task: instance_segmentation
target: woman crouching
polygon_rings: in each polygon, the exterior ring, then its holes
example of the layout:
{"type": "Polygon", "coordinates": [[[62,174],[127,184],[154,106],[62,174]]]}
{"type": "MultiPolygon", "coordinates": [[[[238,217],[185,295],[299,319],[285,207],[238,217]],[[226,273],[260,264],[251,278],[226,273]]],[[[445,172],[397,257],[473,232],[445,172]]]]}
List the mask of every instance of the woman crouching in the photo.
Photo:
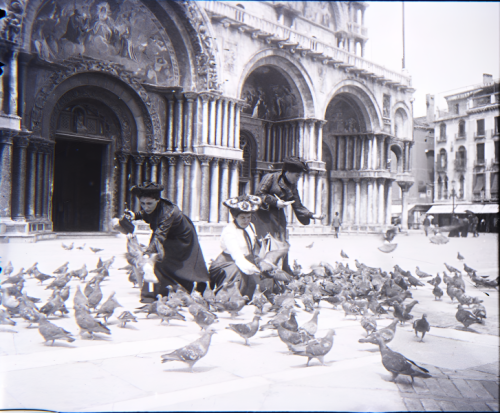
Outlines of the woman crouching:
{"type": "Polygon", "coordinates": [[[246,295],[251,299],[255,289],[260,280],[260,271],[255,264],[255,257],[260,246],[254,226],[251,222],[252,218],[252,213],[258,210],[262,202],[259,197],[248,195],[238,197],[229,199],[222,203],[229,208],[231,214],[234,220],[226,226],[222,232],[220,244],[222,252],[211,265],[209,269],[210,281],[211,288],[216,288],[226,282],[234,282],[239,281],[239,288],[241,295],[246,295]]]}

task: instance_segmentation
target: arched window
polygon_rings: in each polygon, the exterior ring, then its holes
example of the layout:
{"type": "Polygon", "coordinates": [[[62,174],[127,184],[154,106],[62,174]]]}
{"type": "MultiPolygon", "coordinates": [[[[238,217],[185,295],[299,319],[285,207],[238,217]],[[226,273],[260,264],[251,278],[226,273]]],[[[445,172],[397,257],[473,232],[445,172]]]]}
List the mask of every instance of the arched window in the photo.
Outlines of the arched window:
{"type": "Polygon", "coordinates": [[[458,136],[460,137],[464,137],[466,133],[465,132],[465,122],[464,120],[460,120],[459,125],[459,129],[458,136]]]}
{"type": "Polygon", "coordinates": [[[444,148],[440,150],[439,157],[439,167],[443,169],[446,169],[447,167],[447,153],[445,149],[444,148]]]}
{"type": "Polygon", "coordinates": [[[438,180],[438,199],[442,199],[443,197],[443,181],[441,177],[439,177],[438,180]]]}
{"type": "Polygon", "coordinates": [[[407,138],[410,136],[407,129],[408,125],[408,117],[405,112],[401,109],[398,109],[395,114],[395,133],[396,137],[401,138],[407,138]]]}
{"type": "Polygon", "coordinates": [[[440,140],[446,140],[446,124],[442,123],[440,125],[440,140]]]}
{"type": "Polygon", "coordinates": [[[446,175],[444,178],[444,182],[443,195],[444,199],[448,199],[448,178],[446,175]]]}
{"type": "Polygon", "coordinates": [[[465,168],[466,166],[466,150],[464,146],[460,146],[457,152],[457,157],[456,155],[457,161],[457,166],[461,168],[465,168]]]}
{"type": "Polygon", "coordinates": [[[459,188],[458,197],[459,199],[463,199],[464,195],[465,187],[465,179],[464,175],[461,175],[459,181],[459,188]]]}

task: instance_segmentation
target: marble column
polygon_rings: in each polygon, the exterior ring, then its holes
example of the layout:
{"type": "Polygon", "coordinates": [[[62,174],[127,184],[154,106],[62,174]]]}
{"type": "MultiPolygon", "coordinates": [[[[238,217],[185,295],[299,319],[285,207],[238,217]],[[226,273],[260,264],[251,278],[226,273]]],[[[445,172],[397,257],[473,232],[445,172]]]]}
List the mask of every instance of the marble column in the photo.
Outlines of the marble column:
{"type": "Polygon", "coordinates": [[[220,173],[221,177],[220,182],[219,210],[219,222],[228,222],[228,209],[222,205],[222,202],[229,198],[229,159],[221,159],[220,164],[220,173]]]}
{"type": "Polygon", "coordinates": [[[276,131],[277,127],[276,125],[272,125],[271,128],[271,147],[270,158],[270,162],[275,162],[276,157],[277,145],[277,140],[276,136],[277,132],[276,131]]]}
{"type": "Polygon", "coordinates": [[[359,137],[360,139],[360,168],[358,169],[362,170],[366,169],[365,157],[366,151],[366,137],[363,135],[359,137]]]}
{"type": "Polygon", "coordinates": [[[361,193],[360,179],[356,178],[354,179],[355,185],[355,224],[359,226],[360,224],[360,213],[361,193]]]}
{"type": "Polygon", "coordinates": [[[408,146],[407,153],[408,151],[407,158],[407,171],[410,172],[411,172],[412,168],[412,158],[411,153],[414,142],[408,142],[408,146]]]}
{"type": "Polygon", "coordinates": [[[379,154],[378,153],[379,159],[378,168],[382,170],[383,169],[385,169],[384,157],[385,152],[384,147],[384,138],[383,136],[379,136],[378,138],[378,142],[379,154]]]}
{"type": "Polygon", "coordinates": [[[237,197],[239,194],[239,181],[240,161],[236,160],[232,160],[230,163],[230,175],[229,194],[229,198],[237,197]]]}
{"type": "Polygon", "coordinates": [[[290,125],[290,144],[291,156],[297,156],[298,150],[297,146],[296,133],[296,128],[297,124],[293,121],[290,125]]]}
{"type": "Polygon", "coordinates": [[[378,180],[377,178],[378,186],[378,224],[383,225],[384,223],[385,213],[384,206],[385,202],[384,193],[384,183],[385,179],[383,178],[379,178],[378,180]]]}
{"type": "Polygon", "coordinates": [[[391,225],[392,211],[392,186],[393,180],[386,179],[386,188],[385,207],[386,215],[385,220],[385,224],[387,225],[391,225]]]}
{"type": "Polygon", "coordinates": [[[175,202],[179,208],[179,209],[183,210],[184,190],[184,173],[185,165],[181,158],[177,163],[176,168],[176,193],[175,202]]]}
{"type": "Polygon", "coordinates": [[[390,153],[390,138],[388,137],[386,137],[386,143],[385,147],[386,151],[385,156],[385,169],[389,169],[390,164],[388,162],[390,158],[391,160],[390,153]]]}
{"type": "Polygon", "coordinates": [[[202,145],[207,145],[208,143],[209,127],[209,106],[208,108],[209,95],[205,94],[201,94],[200,97],[202,105],[201,104],[202,110],[202,145]]]}
{"type": "Polygon", "coordinates": [[[317,187],[316,200],[316,213],[325,214],[324,218],[320,221],[316,221],[324,225],[328,225],[328,216],[327,218],[328,210],[328,188],[326,178],[326,171],[321,171],[318,176],[318,180],[320,181],[319,192],[317,187]],[[321,206],[318,208],[318,204],[321,206]]]}
{"type": "Polygon", "coordinates": [[[316,158],[318,161],[322,161],[323,131],[323,129],[324,125],[328,122],[324,121],[318,121],[317,124],[317,137],[316,154],[316,158]]]}
{"type": "Polygon", "coordinates": [[[118,153],[116,156],[120,164],[120,184],[119,188],[118,211],[118,216],[120,217],[123,215],[125,207],[127,190],[127,163],[129,155],[125,153],[118,153]]]}
{"type": "Polygon", "coordinates": [[[175,129],[174,122],[175,117],[174,102],[174,95],[169,93],[166,97],[167,103],[167,121],[166,144],[166,152],[173,152],[174,144],[174,127],[175,129]]]}
{"type": "Polygon", "coordinates": [[[200,221],[200,195],[202,191],[201,184],[201,166],[199,160],[193,156],[193,160],[190,169],[190,185],[189,194],[190,198],[189,203],[189,216],[192,221],[200,221]]]}
{"type": "MultiPolygon", "coordinates": [[[[315,201],[315,208],[314,210],[315,214],[321,215],[322,213],[322,208],[323,182],[323,178],[325,174],[325,172],[321,171],[319,171],[316,177],[315,201]]],[[[315,223],[319,223],[321,221],[315,221],[315,223]]]]}
{"type": "Polygon", "coordinates": [[[353,143],[353,148],[352,165],[352,169],[354,170],[358,170],[357,154],[358,148],[357,150],[358,144],[358,136],[354,136],[352,137],[353,143]]]}
{"type": "Polygon", "coordinates": [[[404,173],[408,171],[408,143],[406,142],[404,142],[403,157],[403,173],[404,173]]]}
{"type": "Polygon", "coordinates": [[[315,125],[316,121],[312,119],[311,119],[307,121],[307,122],[309,129],[309,138],[308,140],[309,144],[308,159],[312,160],[316,160],[317,151],[316,144],[316,137],[314,133],[315,125]]]}
{"type": "Polygon", "coordinates": [[[298,120],[298,135],[299,133],[298,142],[298,156],[303,159],[304,157],[304,125],[305,125],[304,121],[300,120],[299,122],[298,120]]]}
{"type": "MultiPolygon", "coordinates": [[[[143,156],[139,155],[132,155],[135,165],[135,185],[141,185],[143,182],[143,166],[145,159],[143,156]]],[[[139,200],[134,196],[132,197],[133,201],[132,200],[133,204],[132,209],[135,211],[139,211],[139,200]]]]}
{"type": "Polygon", "coordinates": [[[377,179],[375,178],[373,179],[372,200],[372,221],[374,224],[378,223],[378,207],[379,203],[378,202],[378,194],[377,179]]]}
{"type": "Polygon", "coordinates": [[[216,105],[216,130],[215,141],[215,145],[220,146],[222,146],[222,124],[223,126],[222,115],[223,112],[222,107],[222,99],[218,99],[216,105]]]}
{"type": "Polygon", "coordinates": [[[13,220],[24,220],[25,216],[26,185],[27,153],[27,148],[29,144],[29,140],[26,136],[26,134],[20,133],[18,137],[15,138],[14,143],[14,147],[12,171],[12,211],[11,215],[13,220]]]}
{"type": "Polygon", "coordinates": [[[21,129],[25,130],[29,128],[25,124],[25,116],[24,118],[26,103],[26,87],[27,83],[28,67],[29,63],[33,57],[26,53],[20,53],[18,57],[19,67],[18,85],[17,86],[19,94],[18,100],[19,100],[18,106],[18,110],[17,114],[21,119],[21,129]]]}
{"type": "Polygon", "coordinates": [[[209,105],[210,111],[210,123],[208,131],[208,144],[211,145],[215,145],[215,128],[217,117],[216,108],[217,108],[216,104],[217,98],[214,96],[210,96],[210,101],[209,105]]]}
{"type": "MultiPolygon", "coordinates": [[[[12,165],[13,143],[13,137],[15,134],[6,130],[0,130],[1,159],[0,166],[1,177],[0,182],[0,217],[3,222],[11,220],[11,213],[12,203],[11,199],[12,183],[12,165]]],[[[2,79],[0,76],[0,82],[2,79]]]]}
{"type": "Polygon", "coordinates": [[[315,212],[316,208],[316,198],[315,194],[316,186],[316,176],[319,172],[316,170],[310,170],[308,174],[307,190],[308,192],[308,204],[307,208],[312,212],[315,212]]]}
{"type": "Polygon", "coordinates": [[[204,222],[208,222],[209,218],[210,202],[209,195],[210,197],[210,162],[212,158],[205,156],[200,156],[199,159],[201,163],[201,188],[200,211],[200,221],[204,222]]]}
{"type": "Polygon", "coordinates": [[[283,159],[283,126],[283,124],[276,125],[277,147],[276,152],[276,156],[274,160],[274,162],[281,162],[283,159]]]}
{"type": "Polygon", "coordinates": [[[31,220],[35,219],[36,188],[36,181],[37,159],[37,154],[39,147],[38,143],[35,141],[30,141],[30,144],[28,148],[27,164],[26,191],[25,213],[26,219],[31,220]]]}
{"type": "Polygon", "coordinates": [[[408,229],[408,194],[410,187],[414,184],[411,182],[398,182],[399,187],[400,186],[402,194],[402,206],[401,221],[401,225],[402,229],[408,229]]]}
{"type": "Polygon", "coordinates": [[[212,162],[211,168],[210,191],[210,202],[209,223],[217,223],[219,216],[219,158],[214,158],[212,162]]]}
{"type": "Polygon", "coordinates": [[[51,174],[52,160],[53,146],[51,143],[47,143],[43,148],[44,160],[43,180],[42,193],[42,218],[47,221],[49,221],[49,217],[48,215],[50,202],[49,197],[49,189],[52,183],[51,174]]]}
{"type": "Polygon", "coordinates": [[[167,191],[169,200],[175,203],[176,197],[176,171],[177,159],[179,159],[175,156],[168,156],[166,158],[168,162],[168,181],[167,186],[168,190],[167,191]]]}
{"type": "Polygon", "coordinates": [[[283,152],[282,159],[283,159],[289,156],[289,124],[287,123],[286,122],[283,126],[283,152]]]}
{"type": "Polygon", "coordinates": [[[372,160],[373,157],[372,152],[372,139],[374,139],[370,136],[368,136],[367,139],[367,169],[373,169],[373,165],[372,160]]]}
{"type": "Polygon", "coordinates": [[[338,136],[336,138],[336,146],[337,146],[336,150],[337,158],[336,160],[337,170],[341,170],[342,168],[342,137],[338,136]]]}
{"type": "Polygon", "coordinates": [[[261,171],[257,170],[255,170],[253,174],[253,188],[251,193],[254,194],[256,193],[260,183],[261,177],[261,171]]]}
{"type": "Polygon", "coordinates": [[[149,157],[150,173],[150,178],[151,182],[155,182],[156,184],[158,181],[158,177],[157,179],[158,173],[158,165],[160,162],[161,158],[158,156],[154,155],[149,157]]]}
{"type": "Polygon", "coordinates": [[[229,114],[228,101],[224,99],[223,98],[222,107],[222,131],[221,146],[226,147],[228,146],[228,130],[229,114]]]}
{"type": "Polygon", "coordinates": [[[348,187],[349,179],[345,178],[342,178],[342,185],[343,183],[342,192],[342,218],[342,223],[343,223],[347,222],[348,216],[348,187]]]}
{"type": "Polygon", "coordinates": [[[234,148],[239,149],[240,149],[240,117],[241,111],[243,108],[239,105],[235,104],[235,112],[234,133],[234,148]]]}
{"type": "Polygon", "coordinates": [[[191,170],[193,159],[193,157],[189,155],[183,155],[181,157],[184,164],[183,185],[184,183],[183,194],[182,208],[184,213],[189,215],[191,200],[191,195],[195,196],[197,194],[191,194],[191,170]]]}
{"type": "Polygon", "coordinates": [[[268,123],[264,123],[266,132],[265,151],[265,160],[266,162],[270,162],[271,160],[272,146],[272,124],[268,123]]]}
{"type": "Polygon", "coordinates": [[[377,142],[377,137],[374,135],[372,139],[372,149],[371,151],[373,159],[372,160],[372,169],[376,170],[377,169],[378,169],[378,159],[377,153],[378,155],[377,142]]]}
{"type": "Polygon", "coordinates": [[[234,132],[235,120],[235,104],[233,101],[229,101],[228,106],[229,111],[228,120],[228,147],[232,148],[236,147],[234,145],[235,140],[234,137],[235,130],[234,132]]]}
{"type": "Polygon", "coordinates": [[[190,93],[192,92],[184,94],[186,105],[186,110],[184,130],[183,149],[184,152],[193,152],[193,103],[196,98],[196,93],[190,93]]]}
{"type": "Polygon", "coordinates": [[[331,224],[335,215],[335,180],[331,178],[330,177],[329,183],[330,187],[329,196],[329,224],[331,224]]]}
{"type": "Polygon", "coordinates": [[[175,93],[175,99],[176,97],[175,106],[175,124],[174,143],[173,152],[182,152],[183,142],[182,143],[183,133],[183,93],[175,93]]]}
{"type": "Polygon", "coordinates": [[[166,157],[162,157],[161,160],[161,185],[162,183],[164,189],[162,190],[161,195],[162,198],[169,199],[168,188],[169,171],[168,170],[168,160],[166,157]]]}
{"type": "Polygon", "coordinates": [[[367,223],[372,225],[373,221],[373,180],[374,179],[371,178],[367,179],[367,223]]]}
{"type": "Polygon", "coordinates": [[[36,195],[35,214],[36,218],[42,218],[43,210],[43,196],[44,174],[44,162],[45,158],[44,153],[45,149],[45,145],[46,144],[42,143],[39,148],[37,155],[37,167],[36,180],[37,178],[36,187],[36,195]]]}

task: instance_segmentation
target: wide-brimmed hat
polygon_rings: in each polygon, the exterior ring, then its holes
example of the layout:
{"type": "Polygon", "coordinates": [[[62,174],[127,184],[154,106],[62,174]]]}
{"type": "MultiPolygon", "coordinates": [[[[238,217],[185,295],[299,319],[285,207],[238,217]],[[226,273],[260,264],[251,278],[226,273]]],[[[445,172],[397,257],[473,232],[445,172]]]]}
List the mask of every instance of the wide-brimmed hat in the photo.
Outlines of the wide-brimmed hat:
{"type": "Polygon", "coordinates": [[[143,184],[141,185],[137,185],[131,188],[131,191],[132,195],[139,197],[158,196],[164,188],[163,186],[152,182],[143,182],[143,184]]]}
{"type": "Polygon", "coordinates": [[[308,172],[309,170],[308,166],[307,166],[306,162],[299,158],[300,157],[289,157],[284,159],[283,162],[283,168],[282,166],[283,171],[294,172],[308,172]]]}
{"type": "Polygon", "coordinates": [[[223,206],[224,205],[232,210],[238,210],[246,213],[253,212],[257,211],[260,207],[262,203],[261,198],[256,196],[250,195],[242,195],[242,196],[231,198],[223,202],[223,206]]]}

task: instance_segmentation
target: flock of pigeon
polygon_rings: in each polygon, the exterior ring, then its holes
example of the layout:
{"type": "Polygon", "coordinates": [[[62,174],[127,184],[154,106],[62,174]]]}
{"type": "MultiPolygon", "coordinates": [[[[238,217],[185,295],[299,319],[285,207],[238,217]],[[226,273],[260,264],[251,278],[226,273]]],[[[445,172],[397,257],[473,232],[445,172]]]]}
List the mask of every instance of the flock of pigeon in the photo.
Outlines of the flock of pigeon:
{"type": "MultiPolygon", "coordinates": [[[[291,274],[277,271],[277,262],[284,253],[268,253],[259,260],[259,267],[280,290],[280,294],[273,294],[258,285],[252,299],[240,294],[237,281],[227,282],[215,290],[208,288],[201,294],[194,289],[191,293],[179,286],[169,288],[169,295],[137,308],[134,312],[122,311],[117,317],[120,328],[126,328],[128,322],[138,322],[139,313],[146,318],[153,316],[168,324],[172,320],[195,322],[202,331],[202,337],[188,345],[161,356],[162,362],[179,361],[186,363],[192,371],[195,364],[207,354],[220,313],[228,312],[234,320],[246,305],[256,306],[252,321],[245,323],[231,323],[226,327],[241,337],[246,345],[251,346],[250,340],[260,331],[273,330],[293,355],[307,357],[307,367],[314,358],[324,365],[324,359],[333,347],[335,329],[329,329],[324,337],[316,337],[321,302],[327,303],[335,310],[343,309],[344,317],[353,316],[367,333],[358,342],[376,345],[380,348],[383,367],[393,374],[393,381],[399,375],[424,378],[431,377],[429,371],[399,353],[391,350],[388,346],[395,336],[398,326],[412,321],[416,336],[422,341],[431,328],[425,314],[415,321],[411,311],[419,302],[412,299],[411,288],[423,287],[430,283],[435,300],[443,300],[443,289],[439,286],[443,280],[450,300],[458,303],[456,318],[463,326],[463,331],[472,331],[469,326],[474,323],[484,324],[487,312],[480,298],[466,295],[463,272],[447,264],[442,279],[439,273],[434,278],[416,266],[415,276],[397,265],[389,273],[354,260],[356,269],[337,261],[334,267],[325,261],[313,266],[307,274],[295,260],[291,274]],[[298,310],[312,313],[312,319],[299,326],[296,317],[298,310]],[[394,319],[387,327],[380,328],[376,323],[381,317],[394,319]]],[[[16,325],[15,319],[22,319],[30,326],[35,323],[46,344],[58,340],[75,341],[74,335],[52,322],[71,313],[66,304],[70,297],[70,287],[74,290],[72,308],[75,321],[79,328],[81,338],[94,338],[95,334],[112,334],[108,321],[120,305],[113,291],[104,302],[100,284],[108,280],[115,257],[103,261],[100,256],[96,268],[89,271],[85,264],[79,269],[70,270],[68,261],[50,274],[40,273],[35,262],[27,271],[22,268],[15,274],[11,262],[4,268],[1,286],[0,324],[16,325]],[[29,296],[24,287],[28,277],[38,280],[40,287],[54,291],[45,304],[40,299],[29,296]]],[[[142,256],[144,249],[135,236],[129,236],[125,255],[129,265],[119,269],[127,272],[129,281],[136,287],[142,287],[147,259],[142,256]]],[[[477,272],[464,263],[464,271],[477,287],[498,289],[498,281],[477,276],[477,272]]],[[[341,250],[343,260],[350,258],[341,250]]],[[[75,247],[62,244],[66,250],[75,247]]],[[[103,249],[91,249],[96,253],[103,249]]]]}

